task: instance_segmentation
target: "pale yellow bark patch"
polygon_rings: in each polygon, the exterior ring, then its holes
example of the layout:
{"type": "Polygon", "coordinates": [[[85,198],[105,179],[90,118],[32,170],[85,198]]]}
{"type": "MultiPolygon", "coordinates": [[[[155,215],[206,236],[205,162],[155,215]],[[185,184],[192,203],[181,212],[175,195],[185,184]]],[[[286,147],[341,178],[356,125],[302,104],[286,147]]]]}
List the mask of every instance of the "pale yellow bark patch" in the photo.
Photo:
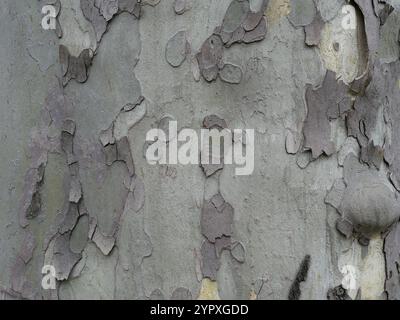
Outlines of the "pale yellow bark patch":
{"type": "Polygon", "coordinates": [[[364,259],[363,264],[361,279],[361,300],[376,300],[380,299],[384,291],[385,280],[386,276],[385,271],[385,259],[383,253],[383,240],[379,234],[376,234],[370,241],[368,249],[368,256],[364,259]]]}
{"type": "Polygon", "coordinates": [[[216,281],[211,281],[210,279],[204,278],[202,282],[200,293],[198,299],[199,300],[220,300],[220,298],[218,292],[218,285],[216,281]]]}
{"type": "Polygon", "coordinates": [[[257,300],[257,294],[252,290],[249,295],[249,300],[257,300]]]}
{"type": "Polygon", "coordinates": [[[282,18],[289,15],[291,9],[290,8],[290,0],[271,0],[268,5],[268,7],[265,13],[265,15],[267,18],[267,22],[269,25],[273,25],[277,23],[282,18]]]}

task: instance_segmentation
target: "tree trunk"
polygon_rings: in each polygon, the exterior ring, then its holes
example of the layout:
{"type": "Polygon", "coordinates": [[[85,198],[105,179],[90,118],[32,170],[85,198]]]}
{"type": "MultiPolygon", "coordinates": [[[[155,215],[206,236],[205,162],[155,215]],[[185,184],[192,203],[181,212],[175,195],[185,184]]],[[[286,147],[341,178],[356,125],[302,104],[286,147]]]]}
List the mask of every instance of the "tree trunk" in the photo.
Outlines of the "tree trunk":
{"type": "Polygon", "coordinates": [[[399,45],[400,1],[355,0],[349,3],[343,0],[101,0],[5,0],[0,11],[1,154],[0,195],[0,299],[14,299],[399,299],[400,229],[396,226],[399,218],[400,162],[400,118],[399,45]],[[173,151],[175,138],[182,129],[195,129],[201,148],[200,129],[252,130],[255,139],[234,137],[233,150],[240,145],[248,163],[184,164],[180,155],[174,164],[169,153],[166,163],[151,163],[148,156],[152,144],[147,135],[154,128],[164,130],[166,151],[173,151]],[[251,168],[242,175],[237,169],[247,165],[251,168]],[[254,146],[254,169],[251,159],[254,146]]]}

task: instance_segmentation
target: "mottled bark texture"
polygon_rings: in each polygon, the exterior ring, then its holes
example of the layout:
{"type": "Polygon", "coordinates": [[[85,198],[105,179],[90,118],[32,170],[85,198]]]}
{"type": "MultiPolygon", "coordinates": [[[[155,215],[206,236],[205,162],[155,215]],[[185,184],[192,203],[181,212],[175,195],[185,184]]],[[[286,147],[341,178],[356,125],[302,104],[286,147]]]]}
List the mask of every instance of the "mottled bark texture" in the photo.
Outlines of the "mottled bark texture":
{"type": "Polygon", "coordinates": [[[89,0],[4,0],[0,12],[1,169],[0,178],[0,299],[400,299],[400,206],[398,198],[400,189],[400,63],[399,58],[400,0],[89,0]],[[255,129],[255,169],[250,176],[236,176],[232,165],[150,165],[146,159],[146,133],[153,128],[167,129],[170,121],[176,119],[179,129],[255,129]],[[55,6],[56,30],[43,30],[41,8],[46,5],[55,6]],[[42,267],[54,266],[55,288],[42,287],[42,267]]]}

